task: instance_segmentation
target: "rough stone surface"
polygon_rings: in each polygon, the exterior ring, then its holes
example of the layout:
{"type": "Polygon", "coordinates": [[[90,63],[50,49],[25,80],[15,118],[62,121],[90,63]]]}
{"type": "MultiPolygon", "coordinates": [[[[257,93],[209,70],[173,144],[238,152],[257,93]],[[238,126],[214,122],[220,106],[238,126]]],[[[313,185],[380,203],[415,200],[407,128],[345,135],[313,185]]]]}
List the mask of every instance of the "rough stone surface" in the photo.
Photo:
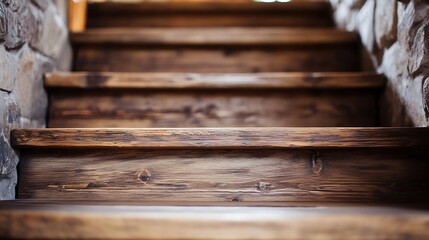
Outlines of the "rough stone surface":
{"type": "Polygon", "coordinates": [[[358,30],[362,40],[363,45],[367,48],[369,52],[373,52],[374,50],[375,37],[374,34],[374,13],[375,1],[373,0],[368,0],[364,5],[359,12],[358,17],[358,30]]]}
{"type": "Polygon", "coordinates": [[[423,0],[405,0],[401,1],[381,0],[354,1],[350,0],[332,0],[334,9],[334,16],[342,16],[335,18],[339,27],[355,31],[360,33],[363,45],[373,61],[374,66],[377,71],[386,75],[388,82],[381,103],[381,116],[382,124],[388,126],[428,126],[429,120],[429,96],[428,92],[429,62],[429,1],[423,0]],[[359,10],[359,15],[350,14],[359,10]]]}
{"type": "Polygon", "coordinates": [[[58,7],[64,8],[66,1],[62,0],[63,6],[54,0],[0,0],[0,200],[15,198],[15,189],[17,182],[17,166],[19,159],[19,153],[10,146],[10,131],[15,128],[30,127],[34,128],[45,127],[48,98],[43,85],[43,77],[44,73],[57,70],[68,70],[71,62],[71,49],[68,39],[68,34],[65,21],[65,10],[58,7]]]}
{"type": "Polygon", "coordinates": [[[17,69],[16,67],[18,63],[17,57],[16,54],[11,53],[7,51],[6,51],[5,47],[0,45],[0,66],[2,67],[2,71],[0,71],[0,90],[8,92],[11,92],[14,86],[17,73],[17,69]]]}
{"type": "Polygon", "coordinates": [[[397,1],[387,0],[377,0],[375,7],[375,15],[374,19],[375,29],[375,35],[378,46],[381,49],[390,47],[396,40],[397,32],[397,1]]]}

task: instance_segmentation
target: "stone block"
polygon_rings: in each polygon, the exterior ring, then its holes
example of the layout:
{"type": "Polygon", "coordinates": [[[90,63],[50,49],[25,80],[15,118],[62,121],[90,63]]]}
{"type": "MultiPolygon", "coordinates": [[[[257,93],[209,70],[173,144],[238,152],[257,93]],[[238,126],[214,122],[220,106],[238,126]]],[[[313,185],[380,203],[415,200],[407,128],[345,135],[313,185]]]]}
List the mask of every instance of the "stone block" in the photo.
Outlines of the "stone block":
{"type": "MultiPolygon", "coordinates": [[[[47,9],[50,3],[50,0],[31,0],[31,2],[39,8],[44,11],[45,10],[47,9]]],[[[63,1],[66,2],[68,1],[63,1]]]]}
{"type": "Polygon", "coordinates": [[[41,34],[42,28],[41,28],[43,20],[41,12],[33,6],[28,5],[20,9],[18,23],[18,34],[20,39],[24,42],[28,43],[35,42],[39,39],[41,34]]]}
{"type": "Polygon", "coordinates": [[[429,22],[424,24],[423,24],[418,28],[414,37],[410,51],[408,62],[408,71],[411,76],[416,76],[421,74],[429,77],[429,22]]]}
{"type": "Polygon", "coordinates": [[[15,49],[20,47],[25,43],[19,38],[18,25],[18,14],[14,12],[10,9],[9,8],[5,8],[5,19],[7,27],[6,30],[4,38],[4,46],[8,49],[15,49]]]}
{"type": "Polygon", "coordinates": [[[11,99],[9,95],[5,93],[0,93],[0,128],[0,180],[2,175],[7,175],[14,171],[18,162],[18,155],[10,145],[10,130],[19,126],[19,120],[20,116],[19,109],[15,103],[11,99]]]}
{"type": "Polygon", "coordinates": [[[358,17],[358,26],[359,34],[360,34],[363,45],[365,46],[369,53],[373,53],[375,44],[374,27],[374,18],[375,4],[374,0],[368,0],[359,12],[358,17]]]}
{"type": "Polygon", "coordinates": [[[64,21],[57,11],[54,5],[50,5],[45,11],[41,35],[37,42],[32,43],[32,46],[39,50],[44,54],[56,60],[60,58],[62,53],[63,43],[68,42],[68,31],[64,21]]]}
{"type": "Polygon", "coordinates": [[[0,200],[11,200],[15,199],[15,189],[17,182],[18,177],[17,175],[17,171],[15,168],[10,174],[6,175],[0,176],[0,200]]]}
{"type": "Polygon", "coordinates": [[[21,116],[30,120],[34,120],[43,121],[46,116],[48,99],[47,98],[47,94],[44,88],[43,81],[43,74],[46,72],[52,71],[53,67],[53,63],[49,59],[34,52],[26,45],[22,50],[20,54],[19,64],[19,68],[14,91],[16,98],[21,110],[21,116]]]}
{"type": "Polygon", "coordinates": [[[380,49],[388,48],[396,41],[397,37],[397,25],[398,21],[397,14],[397,6],[398,2],[390,0],[377,0],[375,8],[375,17],[374,21],[375,29],[375,37],[377,44],[380,49]]]}
{"type": "Polygon", "coordinates": [[[14,86],[16,77],[17,75],[17,70],[18,60],[15,54],[8,52],[4,47],[0,45],[0,64],[1,68],[0,75],[0,90],[11,92],[14,86]]]}

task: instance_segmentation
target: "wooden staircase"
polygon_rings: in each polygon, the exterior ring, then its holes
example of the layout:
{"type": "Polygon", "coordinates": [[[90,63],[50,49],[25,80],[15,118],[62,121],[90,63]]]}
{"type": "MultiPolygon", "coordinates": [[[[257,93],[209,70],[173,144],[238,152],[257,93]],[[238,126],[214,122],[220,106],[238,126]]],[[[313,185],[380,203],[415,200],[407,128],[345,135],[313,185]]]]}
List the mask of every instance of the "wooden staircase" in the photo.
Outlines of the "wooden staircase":
{"type": "Polygon", "coordinates": [[[17,200],[0,202],[0,237],[8,239],[204,239],[208,240],[255,239],[428,239],[429,164],[428,160],[429,128],[390,128],[380,126],[378,101],[385,79],[376,73],[361,72],[359,42],[357,34],[334,29],[328,2],[299,0],[286,3],[97,3],[89,6],[89,28],[86,32],[72,35],[75,57],[74,72],[46,74],[45,85],[51,95],[47,129],[14,129],[11,135],[13,146],[21,150],[20,173],[17,200]]]}

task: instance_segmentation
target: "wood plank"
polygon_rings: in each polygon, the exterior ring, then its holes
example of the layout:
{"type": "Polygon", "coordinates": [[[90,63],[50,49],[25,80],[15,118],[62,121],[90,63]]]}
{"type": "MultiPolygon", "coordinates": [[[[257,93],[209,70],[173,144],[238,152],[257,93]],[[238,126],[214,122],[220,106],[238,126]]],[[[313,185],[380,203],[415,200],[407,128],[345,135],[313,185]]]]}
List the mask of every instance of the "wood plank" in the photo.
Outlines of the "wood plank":
{"type": "Polygon", "coordinates": [[[64,89],[51,91],[51,100],[48,127],[98,128],[109,127],[157,128],[162,127],[315,127],[354,127],[377,126],[378,91],[369,89],[362,90],[354,89],[323,90],[285,89],[232,89],[190,89],[143,89],[113,90],[109,89],[97,90],[78,90],[64,89]]]}
{"type": "Polygon", "coordinates": [[[89,17],[88,27],[93,28],[120,27],[217,27],[240,26],[279,26],[322,27],[333,26],[329,3],[325,1],[294,1],[287,3],[256,3],[251,1],[245,2],[228,1],[204,2],[166,2],[123,3],[119,2],[111,3],[106,2],[89,4],[89,17]]]}
{"type": "Polygon", "coordinates": [[[103,206],[57,206],[53,204],[49,206],[41,206],[37,205],[7,208],[9,202],[2,202],[0,205],[4,206],[0,212],[0,232],[4,237],[14,239],[144,239],[152,240],[157,239],[206,239],[210,240],[247,239],[263,240],[290,239],[401,239],[405,236],[409,239],[424,239],[429,238],[427,227],[429,223],[429,216],[427,211],[400,208],[372,207],[293,208],[242,208],[204,207],[137,207],[117,206],[113,207],[103,206]]]}
{"type": "Polygon", "coordinates": [[[74,71],[104,71],[127,72],[183,72],[206,73],[246,73],[269,72],[285,72],[308,71],[314,72],[323,71],[356,71],[360,69],[358,45],[340,45],[342,44],[309,47],[303,46],[268,46],[264,47],[222,46],[207,47],[202,45],[198,47],[179,46],[175,47],[160,46],[98,45],[75,46],[74,71]]]}
{"type": "MultiPolygon", "coordinates": [[[[427,203],[429,199],[428,172],[429,163],[418,149],[382,149],[378,148],[352,149],[336,149],[328,150],[320,147],[309,150],[297,149],[272,149],[268,146],[263,149],[179,149],[169,150],[160,148],[144,149],[128,149],[124,148],[67,150],[65,145],[62,149],[34,149],[21,151],[19,198],[45,199],[106,200],[172,201],[245,202],[281,202],[384,203],[427,203]]],[[[66,139],[60,140],[54,136],[50,139],[67,144],[66,139]]],[[[79,139],[83,144],[92,145],[83,138],[79,139]]],[[[164,141],[161,137],[155,141],[164,141]]],[[[76,137],[80,137],[76,130],[76,137]]]]}
{"type": "Polygon", "coordinates": [[[103,72],[56,72],[45,74],[45,87],[50,88],[103,89],[302,89],[344,89],[381,88],[385,82],[384,76],[370,72],[355,72],[309,73],[305,72],[285,73],[259,73],[245,74],[241,73],[231,74],[207,74],[185,73],[125,73],[103,72]]]}
{"type": "Polygon", "coordinates": [[[389,148],[422,147],[429,145],[429,128],[181,128],[171,129],[14,129],[11,133],[11,141],[15,147],[24,148],[38,147],[45,148],[113,148],[178,148],[184,149],[195,148],[253,149],[268,148],[389,148]]]}
{"type": "Polygon", "coordinates": [[[262,45],[303,45],[326,44],[354,44],[359,41],[357,33],[348,32],[332,28],[314,28],[310,29],[302,28],[239,28],[235,27],[233,28],[141,28],[137,29],[123,28],[93,29],[89,29],[82,33],[73,33],[70,38],[74,44],[123,44],[146,45],[201,45],[205,46],[210,45],[247,46],[262,45]]]}

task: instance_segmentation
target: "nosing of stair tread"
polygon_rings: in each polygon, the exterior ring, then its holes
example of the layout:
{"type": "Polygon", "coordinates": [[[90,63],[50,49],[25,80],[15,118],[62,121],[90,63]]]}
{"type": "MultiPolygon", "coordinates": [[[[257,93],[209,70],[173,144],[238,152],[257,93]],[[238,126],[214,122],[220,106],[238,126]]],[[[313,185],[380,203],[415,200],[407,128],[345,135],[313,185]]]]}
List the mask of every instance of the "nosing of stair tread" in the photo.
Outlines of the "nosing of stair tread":
{"type": "Polygon", "coordinates": [[[324,89],[347,88],[381,88],[385,82],[385,78],[381,75],[374,73],[367,72],[335,73],[285,73],[260,73],[238,74],[208,74],[186,73],[125,73],[103,72],[59,72],[55,73],[48,73],[45,77],[45,86],[48,88],[69,88],[92,89],[102,88],[109,89],[206,89],[284,89],[317,88],[324,89]]]}
{"type": "Polygon", "coordinates": [[[0,232],[6,237],[17,238],[52,239],[59,238],[76,239],[84,236],[93,238],[136,239],[254,239],[266,240],[281,239],[318,239],[324,238],[347,239],[351,238],[362,239],[395,239],[399,236],[406,236],[411,239],[425,239],[429,237],[427,226],[429,219],[427,211],[400,208],[378,207],[365,207],[355,208],[351,207],[307,208],[265,208],[237,207],[233,208],[215,207],[136,207],[74,206],[60,206],[50,205],[36,206],[13,207],[9,209],[0,209],[0,232]]]}
{"type": "Polygon", "coordinates": [[[24,148],[40,147],[46,148],[141,148],[216,149],[248,149],[271,148],[389,148],[420,147],[429,146],[429,128],[325,128],[308,127],[304,128],[172,128],[120,129],[73,129],[69,128],[59,129],[14,129],[11,134],[12,144],[17,147],[24,148]]]}
{"type": "Polygon", "coordinates": [[[264,45],[271,45],[269,46],[282,45],[290,46],[299,45],[350,44],[358,44],[358,34],[333,28],[296,28],[274,27],[257,28],[245,27],[228,27],[224,28],[216,27],[205,28],[117,28],[89,29],[81,33],[75,33],[71,35],[71,41],[75,44],[124,44],[165,45],[194,45],[198,46],[221,45],[241,46],[264,45]]]}

